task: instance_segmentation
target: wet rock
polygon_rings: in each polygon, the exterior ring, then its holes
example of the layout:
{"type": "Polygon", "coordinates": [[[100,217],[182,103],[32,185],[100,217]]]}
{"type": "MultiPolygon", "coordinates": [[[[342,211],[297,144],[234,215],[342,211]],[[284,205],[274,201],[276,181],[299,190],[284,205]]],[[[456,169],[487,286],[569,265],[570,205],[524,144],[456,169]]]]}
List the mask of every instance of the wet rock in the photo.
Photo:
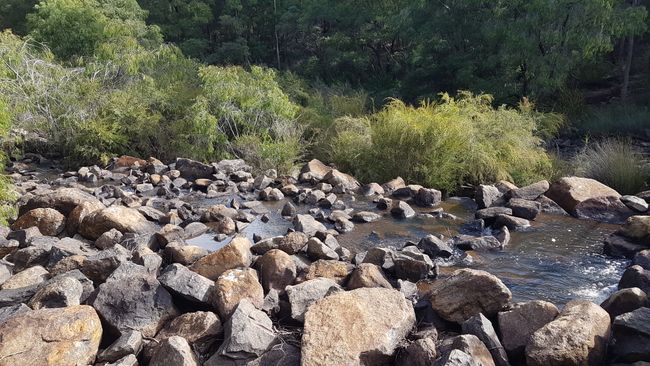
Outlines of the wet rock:
{"type": "Polygon", "coordinates": [[[110,331],[114,333],[123,332],[129,330],[138,330],[146,337],[153,337],[162,327],[164,323],[178,315],[178,311],[172,301],[172,297],[162,285],[152,276],[140,273],[132,273],[128,281],[117,280],[109,281],[100,285],[95,295],[90,299],[89,304],[93,306],[104,321],[110,331]]]}
{"type": "Polygon", "coordinates": [[[294,286],[288,286],[286,290],[290,305],[291,311],[291,318],[300,322],[304,322],[304,317],[307,310],[312,304],[330,294],[344,290],[334,281],[327,278],[315,278],[294,286]]]}
{"type": "Polygon", "coordinates": [[[309,205],[313,205],[317,204],[320,200],[325,199],[326,195],[323,191],[317,189],[313,189],[315,190],[308,191],[305,199],[305,203],[309,205]]]}
{"type": "Polygon", "coordinates": [[[510,241],[511,237],[509,229],[507,227],[503,226],[494,234],[494,237],[501,243],[501,247],[504,247],[508,245],[510,241]]]}
{"type": "Polygon", "coordinates": [[[478,219],[488,220],[493,219],[500,215],[512,215],[512,209],[505,207],[491,207],[482,209],[476,211],[475,216],[478,219]]]}
{"type": "Polygon", "coordinates": [[[141,214],[137,210],[121,206],[112,206],[105,209],[94,211],[85,217],[79,229],[80,234],[87,238],[94,240],[98,238],[104,233],[112,229],[116,229],[122,233],[134,233],[139,234],[150,233],[155,230],[155,226],[150,222],[141,214]]]}
{"type": "Polygon", "coordinates": [[[175,169],[179,171],[181,176],[186,179],[192,181],[201,178],[211,178],[215,171],[214,167],[210,165],[205,164],[189,159],[182,158],[178,158],[175,163],[175,169]]]}
{"type": "Polygon", "coordinates": [[[477,237],[465,235],[460,235],[453,238],[454,245],[458,248],[465,251],[472,250],[484,250],[499,249],[503,247],[503,245],[496,237],[492,236],[485,236],[477,237]]]}
{"type": "Polygon", "coordinates": [[[350,290],[367,287],[369,288],[380,287],[392,289],[392,285],[389,283],[380,267],[370,263],[360,263],[350,276],[347,287],[350,290]]]}
{"type": "Polygon", "coordinates": [[[642,267],[637,265],[632,265],[626,269],[621,278],[618,285],[619,289],[638,287],[638,288],[647,293],[650,292],[650,270],[646,270],[642,267]]]}
{"type": "Polygon", "coordinates": [[[19,230],[31,227],[38,227],[39,231],[44,235],[55,236],[61,233],[65,227],[65,216],[56,210],[51,208],[37,208],[27,212],[19,217],[11,226],[11,230],[19,230]]]}
{"type": "Polygon", "coordinates": [[[296,266],[290,255],[278,249],[272,249],[264,254],[257,262],[260,272],[262,285],[265,291],[276,290],[280,293],[284,292],[286,286],[293,284],[296,278],[297,272],[296,266]]]}
{"type": "Polygon", "coordinates": [[[28,304],[32,309],[36,310],[44,308],[59,308],[71,306],[80,305],[83,293],[83,287],[80,281],[70,276],[63,276],[49,282],[39,289],[31,299],[28,304]]]}
{"type": "Polygon", "coordinates": [[[342,365],[357,364],[379,364],[388,360],[398,345],[409,332],[415,323],[415,315],[411,304],[398,291],[380,288],[363,288],[345,292],[340,292],[324,298],[311,306],[307,312],[302,340],[302,366],[338,364],[342,365]]]}
{"type": "Polygon", "coordinates": [[[633,258],[633,260],[632,264],[641,266],[643,268],[647,270],[650,270],[650,249],[646,250],[643,250],[637,253],[636,254],[633,258]]]}
{"type": "Polygon", "coordinates": [[[41,266],[33,266],[35,267],[28,268],[14,275],[4,282],[1,288],[4,290],[11,289],[16,289],[40,284],[44,282],[50,278],[50,274],[46,269],[41,266]]]}
{"type": "Polygon", "coordinates": [[[335,250],[329,247],[316,237],[310,238],[307,243],[307,253],[312,260],[317,260],[321,259],[326,260],[338,260],[339,257],[335,250]]]}
{"type": "Polygon", "coordinates": [[[292,217],[296,215],[297,213],[296,207],[290,202],[287,202],[283,207],[281,211],[281,215],[285,217],[292,217]]]}
{"type": "Polygon", "coordinates": [[[644,242],[650,239],[650,216],[642,216],[633,216],[628,218],[623,226],[621,226],[617,232],[618,234],[630,239],[634,241],[644,242]]]}
{"type": "Polygon", "coordinates": [[[575,365],[598,365],[603,363],[610,334],[610,318],[607,312],[598,306],[588,301],[574,300],[567,304],[557,318],[536,331],[530,338],[525,350],[527,366],[556,365],[568,366],[575,365]]]}
{"type": "Polygon", "coordinates": [[[524,352],[525,347],[533,333],[556,318],[559,312],[556,306],[549,302],[543,301],[528,301],[530,302],[517,303],[513,305],[512,309],[498,313],[498,322],[502,343],[513,362],[518,361],[523,362],[524,352]]]}
{"type": "Polygon", "coordinates": [[[492,185],[480,185],[476,187],[475,195],[475,199],[478,205],[479,209],[482,209],[490,207],[499,202],[501,197],[505,194],[498,190],[498,188],[492,185]]]}
{"type": "Polygon", "coordinates": [[[115,362],[130,354],[137,355],[142,348],[143,343],[142,334],[138,331],[130,330],[126,330],[109,346],[97,355],[97,361],[102,362],[115,362]]]}
{"type": "Polygon", "coordinates": [[[201,366],[195,354],[186,340],[182,337],[176,336],[172,336],[162,341],[157,347],[149,363],[150,366],[201,366]]]}
{"type": "Polygon", "coordinates": [[[115,229],[111,229],[100,236],[95,242],[95,246],[100,249],[105,249],[110,248],[114,246],[120,242],[123,236],[123,235],[119,230],[115,229]]]}
{"type": "Polygon", "coordinates": [[[632,211],[623,204],[620,200],[620,194],[613,189],[592,179],[575,177],[565,177],[552,184],[545,195],[557,203],[566,211],[578,218],[586,219],[617,224],[623,223],[627,217],[632,216],[632,211]]]}
{"type": "Polygon", "coordinates": [[[299,180],[301,182],[318,182],[324,179],[324,177],[333,169],[323,164],[320,160],[314,159],[304,165],[301,170],[299,180]]]}
{"type": "Polygon", "coordinates": [[[165,268],[158,278],[161,284],[174,295],[179,296],[190,301],[201,304],[211,305],[214,290],[213,281],[190,270],[186,267],[180,264],[171,264],[165,268]]]}
{"type": "Polygon", "coordinates": [[[192,265],[190,269],[212,280],[216,280],[221,274],[230,269],[250,266],[252,259],[252,254],[250,250],[251,244],[250,240],[245,237],[238,236],[234,238],[226,245],[217,251],[210,254],[198,260],[192,265]]]}
{"type": "Polygon", "coordinates": [[[0,359],[3,365],[9,366],[40,365],[83,365],[92,364],[97,353],[102,334],[102,328],[100,320],[94,308],[84,305],[55,309],[43,309],[17,314],[0,325],[0,359]]]}
{"type": "Polygon", "coordinates": [[[279,190],[280,189],[268,187],[261,191],[259,196],[260,200],[267,201],[279,201],[285,198],[284,197],[283,193],[279,190]]]}
{"type": "Polygon", "coordinates": [[[645,245],[636,243],[625,237],[621,235],[614,233],[605,238],[604,243],[603,251],[605,255],[618,258],[632,258],[639,252],[645,249],[647,247],[645,245]]]}
{"type": "Polygon", "coordinates": [[[234,209],[221,204],[217,204],[219,205],[214,205],[209,207],[202,213],[201,218],[201,222],[213,222],[222,220],[226,217],[233,219],[238,216],[238,210],[234,209]]]}
{"type": "Polygon", "coordinates": [[[52,208],[67,216],[77,206],[85,202],[100,204],[99,200],[90,194],[76,188],[62,188],[51,192],[30,198],[27,203],[19,208],[19,217],[31,210],[38,208],[52,208]]]}
{"type": "Polygon", "coordinates": [[[373,212],[365,211],[358,211],[360,212],[355,212],[352,217],[352,221],[360,223],[367,223],[379,220],[381,216],[373,212]]]}
{"type": "Polygon", "coordinates": [[[569,214],[560,206],[556,202],[545,196],[541,196],[534,200],[540,204],[541,212],[556,215],[568,216],[569,214]]]}
{"type": "Polygon", "coordinates": [[[630,312],[642,307],[649,305],[647,294],[639,288],[633,287],[635,288],[628,288],[617,291],[608,297],[600,306],[607,311],[612,319],[621,314],[630,312]]]}
{"type": "Polygon", "coordinates": [[[398,198],[403,198],[407,199],[412,198],[416,195],[419,190],[423,188],[421,185],[411,184],[407,185],[407,186],[395,189],[396,190],[392,191],[392,196],[398,198]]]}
{"type": "Polygon", "coordinates": [[[434,364],[437,365],[473,365],[496,366],[489,351],[485,344],[478,338],[475,335],[465,334],[445,339],[440,345],[438,351],[442,355],[440,360],[434,364]],[[461,352],[456,354],[459,350],[461,352]]]}
{"type": "Polygon", "coordinates": [[[273,329],[273,325],[271,319],[263,312],[257,309],[256,306],[246,299],[243,299],[239,304],[230,318],[224,325],[224,341],[217,352],[218,355],[226,356],[233,359],[247,359],[252,357],[259,356],[266,352],[276,341],[277,337],[273,329]]]}
{"type": "Polygon", "coordinates": [[[421,250],[426,254],[432,258],[439,258],[437,257],[447,258],[451,257],[453,253],[453,249],[445,242],[437,237],[433,235],[427,235],[418,242],[417,247],[421,250]]]}
{"type": "Polygon", "coordinates": [[[493,226],[498,227],[506,227],[512,231],[524,231],[530,227],[530,223],[527,219],[506,215],[498,215],[493,226]]]}
{"type": "Polygon", "coordinates": [[[482,314],[477,314],[461,324],[463,333],[476,336],[488,349],[496,366],[510,366],[506,352],[499,339],[490,321],[482,314]]]}
{"type": "Polygon", "coordinates": [[[462,322],[477,314],[482,313],[489,317],[493,317],[508,305],[512,297],[509,289],[496,277],[485,271],[466,269],[455,270],[449,277],[434,282],[431,291],[430,301],[434,310],[444,319],[455,322],[462,322]]]}
{"type": "Polygon", "coordinates": [[[244,269],[233,269],[225,272],[215,281],[215,303],[221,319],[229,319],[237,306],[243,299],[248,299],[256,308],[261,308],[264,301],[264,290],[259,282],[257,272],[249,267],[244,269]]]}
{"type": "Polygon", "coordinates": [[[220,320],[215,313],[207,311],[197,311],[180,315],[170,322],[166,324],[164,328],[156,335],[156,339],[160,340],[175,336],[180,336],[187,340],[190,345],[200,353],[205,353],[209,351],[211,346],[216,342],[217,338],[222,331],[222,325],[220,320]]]}
{"type": "Polygon", "coordinates": [[[614,360],[620,362],[650,361],[650,308],[643,307],[630,312],[619,315],[614,319],[613,326],[613,336],[615,340],[611,348],[614,360]]]}
{"type": "Polygon", "coordinates": [[[393,200],[389,198],[382,197],[378,199],[377,204],[377,209],[384,210],[388,209],[388,208],[392,207],[393,201],[393,200]]]}
{"type": "Polygon", "coordinates": [[[629,195],[625,195],[620,198],[623,203],[628,207],[633,210],[639,212],[644,212],[648,211],[649,206],[647,202],[643,199],[638,197],[629,195]]]}
{"type": "Polygon", "coordinates": [[[543,195],[549,190],[550,186],[548,181],[544,180],[532,184],[528,186],[510,190],[509,195],[511,199],[516,198],[527,200],[534,200],[543,195]]]}
{"type": "Polygon", "coordinates": [[[313,236],[319,231],[327,231],[327,229],[322,223],[318,222],[315,218],[310,215],[303,215],[299,214],[294,217],[293,222],[294,230],[302,232],[309,237],[313,236]]]}
{"type": "Polygon", "coordinates": [[[352,264],[333,260],[318,260],[311,264],[305,277],[306,280],[311,280],[317,278],[322,277],[334,280],[338,285],[344,285],[353,268],[352,264]]]}
{"type": "Polygon", "coordinates": [[[441,202],[442,194],[439,190],[424,188],[420,188],[417,192],[414,197],[414,201],[417,206],[424,207],[433,207],[441,202]]]}
{"type": "Polygon", "coordinates": [[[539,202],[527,200],[516,198],[511,198],[506,206],[512,209],[512,215],[517,217],[522,218],[529,220],[534,220],[541,211],[541,205],[539,202]]]}
{"type": "Polygon", "coordinates": [[[391,213],[394,217],[402,219],[410,218],[415,216],[415,212],[411,207],[410,205],[403,201],[398,201],[396,204],[394,203],[391,209],[391,213]]]}

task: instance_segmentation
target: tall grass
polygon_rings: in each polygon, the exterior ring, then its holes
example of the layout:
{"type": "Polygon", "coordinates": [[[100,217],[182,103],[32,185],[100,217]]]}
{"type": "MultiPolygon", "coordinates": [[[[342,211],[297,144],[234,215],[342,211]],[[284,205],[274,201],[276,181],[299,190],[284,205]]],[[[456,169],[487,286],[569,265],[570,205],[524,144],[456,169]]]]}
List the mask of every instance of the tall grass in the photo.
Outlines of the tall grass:
{"type": "Polygon", "coordinates": [[[633,194],[637,193],[645,188],[650,177],[650,169],[641,149],[634,145],[628,140],[609,138],[590,144],[574,158],[575,171],[576,175],[595,179],[615,189],[622,194],[633,194]]]}

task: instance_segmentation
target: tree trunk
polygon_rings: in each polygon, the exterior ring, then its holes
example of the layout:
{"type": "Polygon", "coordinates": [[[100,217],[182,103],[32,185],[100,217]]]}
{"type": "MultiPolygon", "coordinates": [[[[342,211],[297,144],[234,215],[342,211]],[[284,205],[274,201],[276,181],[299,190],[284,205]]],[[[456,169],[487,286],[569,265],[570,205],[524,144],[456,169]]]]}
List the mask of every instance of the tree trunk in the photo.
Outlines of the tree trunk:
{"type": "MultiPolygon", "coordinates": [[[[625,60],[622,69],[623,73],[621,89],[620,93],[621,101],[626,102],[628,98],[629,86],[630,71],[632,64],[634,48],[634,35],[629,35],[624,43],[626,47],[626,51],[625,60]]],[[[632,0],[631,6],[635,7],[639,5],[639,0],[632,0]]]]}

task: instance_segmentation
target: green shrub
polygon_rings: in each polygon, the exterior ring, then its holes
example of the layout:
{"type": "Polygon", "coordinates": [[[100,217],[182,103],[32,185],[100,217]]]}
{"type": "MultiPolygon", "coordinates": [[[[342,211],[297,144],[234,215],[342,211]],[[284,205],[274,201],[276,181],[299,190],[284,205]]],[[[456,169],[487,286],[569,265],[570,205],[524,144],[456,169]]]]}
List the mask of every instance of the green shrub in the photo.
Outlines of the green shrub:
{"type": "Polygon", "coordinates": [[[343,168],[354,172],[365,180],[384,181],[399,175],[411,182],[415,182],[451,192],[464,182],[479,183],[508,179],[520,183],[526,183],[540,178],[551,169],[550,160],[541,146],[542,140],[535,135],[539,116],[525,109],[493,108],[491,96],[462,92],[456,99],[444,94],[437,103],[423,103],[418,107],[409,106],[398,100],[392,100],[379,112],[369,117],[368,121],[361,120],[340,120],[336,136],[331,143],[331,160],[343,168]],[[344,128],[355,121],[357,128],[344,128]]]}
{"type": "MultiPolygon", "coordinates": [[[[4,175],[0,175],[0,225],[7,226],[7,219],[16,215],[16,209],[14,204],[17,198],[17,194],[13,189],[10,179],[4,175]]],[[[5,102],[0,95],[0,138],[5,137],[11,126],[11,115],[6,102],[5,102]]],[[[5,155],[0,151],[0,171],[4,171],[4,163],[6,159],[5,155]]]]}
{"type": "Polygon", "coordinates": [[[301,142],[296,136],[279,139],[271,138],[268,134],[254,135],[251,134],[247,135],[242,135],[235,139],[232,147],[235,156],[242,158],[258,170],[262,172],[270,169],[274,169],[281,174],[288,174],[300,158],[302,149],[301,142]]]}
{"type": "Polygon", "coordinates": [[[578,134],[595,137],[628,136],[640,135],[644,136],[650,125],[650,111],[647,106],[624,105],[613,104],[601,107],[593,107],[582,116],[575,120],[573,124],[576,129],[578,134]]]}
{"type": "Polygon", "coordinates": [[[650,171],[641,149],[634,145],[629,140],[613,139],[605,139],[586,146],[584,150],[575,157],[574,162],[576,175],[592,178],[615,189],[622,194],[634,194],[644,189],[650,176],[650,171]]]}

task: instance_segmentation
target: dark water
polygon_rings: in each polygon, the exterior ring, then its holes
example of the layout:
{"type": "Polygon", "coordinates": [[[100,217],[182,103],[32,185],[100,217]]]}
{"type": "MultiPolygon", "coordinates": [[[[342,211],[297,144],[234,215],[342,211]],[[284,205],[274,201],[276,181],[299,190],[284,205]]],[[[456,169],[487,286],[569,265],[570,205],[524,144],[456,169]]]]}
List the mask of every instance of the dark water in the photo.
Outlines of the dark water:
{"type": "MultiPolygon", "coordinates": [[[[562,305],[575,298],[585,299],[597,302],[604,300],[615,288],[627,264],[625,260],[607,258],[601,254],[603,237],[616,230],[616,226],[575,219],[563,216],[541,215],[532,224],[532,228],[526,232],[512,233],[512,238],[506,249],[493,251],[469,252],[472,260],[439,262],[443,274],[464,267],[485,270],[499,277],[512,291],[514,301],[545,300],[562,305]]],[[[383,212],[383,217],[378,221],[366,224],[356,224],[353,232],[338,236],[339,243],[354,252],[362,251],[374,246],[402,247],[409,240],[416,241],[429,234],[442,234],[447,237],[458,234],[460,226],[473,217],[473,209],[463,201],[453,199],[440,204],[444,211],[456,215],[457,219],[443,219],[422,215],[406,220],[394,220],[388,212],[383,212]]],[[[250,239],[254,233],[266,237],[282,235],[292,226],[290,221],[283,218],[278,214],[285,202],[263,203],[270,219],[266,224],[257,219],[243,231],[250,239]]],[[[377,212],[373,203],[362,197],[347,197],[343,200],[351,207],[357,210],[369,210],[377,212]]],[[[212,250],[217,249],[228,241],[218,243],[213,240],[213,233],[191,240],[193,245],[200,245],[212,250]]],[[[192,203],[208,206],[212,204],[227,202],[227,199],[207,200],[203,199],[192,203]]],[[[298,206],[299,212],[306,212],[309,206],[298,206]]],[[[419,209],[420,214],[430,212],[434,209],[419,209]]]]}

